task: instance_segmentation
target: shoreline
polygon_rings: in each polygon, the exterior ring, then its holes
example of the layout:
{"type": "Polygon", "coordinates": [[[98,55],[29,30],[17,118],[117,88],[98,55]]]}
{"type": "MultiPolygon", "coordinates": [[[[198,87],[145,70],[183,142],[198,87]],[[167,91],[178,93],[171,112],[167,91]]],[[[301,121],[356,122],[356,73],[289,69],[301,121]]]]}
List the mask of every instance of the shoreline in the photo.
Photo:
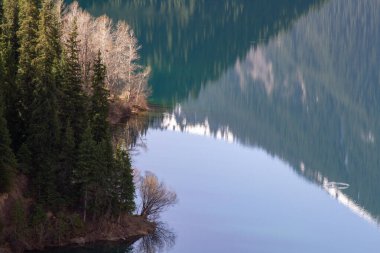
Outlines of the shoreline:
{"type": "Polygon", "coordinates": [[[67,249],[74,248],[80,248],[92,245],[114,244],[122,244],[131,245],[143,237],[154,233],[156,227],[156,223],[148,221],[140,216],[125,216],[123,223],[118,223],[110,222],[106,223],[101,221],[92,223],[87,227],[82,236],[77,236],[60,242],[54,243],[47,242],[33,243],[33,238],[26,238],[19,241],[15,241],[12,243],[8,242],[0,246],[0,253],[10,253],[33,252],[44,252],[52,250],[52,251],[67,248],[67,249]],[[92,231],[93,226],[99,226],[98,230],[92,231]]]}
{"type": "Polygon", "coordinates": [[[77,221],[72,217],[80,217],[78,213],[68,211],[58,214],[46,211],[46,218],[43,227],[39,227],[39,230],[27,228],[24,223],[20,228],[19,221],[15,220],[16,205],[22,205],[25,211],[24,217],[30,216],[30,207],[34,200],[30,198],[25,198],[24,194],[27,187],[27,176],[21,175],[17,178],[16,183],[11,192],[0,195],[0,236],[0,253],[18,253],[30,251],[39,252],[53,248],[72,247],[82,247],[89,244],[107,242],[123,242],[132,243],[143,237],[151,234],[155,232],[157,224],[148,220],[142,216],[136,215],[123,214],[116,218],[112,219],[104,217],[78,225],[72,225],[77,221]],[[57,225],[62,218],[66,221],[65,225],[70,224],[66,229],[62,229],[62,225],[57,225]]]}

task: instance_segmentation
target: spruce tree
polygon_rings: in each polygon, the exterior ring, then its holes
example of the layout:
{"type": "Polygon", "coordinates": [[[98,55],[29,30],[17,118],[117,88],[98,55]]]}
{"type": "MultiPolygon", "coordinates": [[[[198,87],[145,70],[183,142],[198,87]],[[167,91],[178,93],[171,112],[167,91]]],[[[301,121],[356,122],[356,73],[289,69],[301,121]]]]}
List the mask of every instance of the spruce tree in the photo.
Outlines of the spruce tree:
{"type": "Polygon", "coordinates": [[[116,214],[118,214],[126,212],[131,214],[135,209],[135,204],[134,200],[135,196],[135,188],[133,180],[133,172],[131,166],[131,160],[128,153],[124,150],[119,148],[116,152],[115,158],[114,179],[114,197],[117,201],[115,208],[116,214]]]}
{"type": "Polygon", "coordinates": [[[0,0],[0,35],[1,33],[1,27],[3,16],[3,0],[0,0]]]}
{"type": "Polygon", "coordinates": [[[62,141],[62,149],[60,155],[60,167],[58,173],[57,172],[58,178],[58,191],[66,200],[65,202],[67,203],[75,199],[75,195],[74,188],[72,182],[73,177],[73,173],[76,167],[77,158],[76,151],[77,153],[73,130],[69,122],[67,122],[64,135],[62,141]]]}
{"type": "Polygon", "coordinates": [[[94,171],[94,179],[98,187],[94,193],[96,202],[94,204],[94,217],[99,216],[106,214],[109,215],[112,210],[113,199],[114,193],[113,195],[114,169],[114,157],[112,144],[109,135],[98,144],[97,143],[96,151],[97,163],[98,165],[94,171]]]}
{"type": "Polygon", "coordinates": [[[32,159],[32,154],[29,149],[26,143],[23,143],[19,149],[17,153],[18,168],[22,174],[29,175],[31,171],[32,159]]]}
{"type": "Polygon", "coordinates": [[[109,90],[105,87],[106,68],[102,61],[101,54],[100,50],[96,59],[93,66],[92,91],[93,93],[91,99],[91,112],[90,114],[91,118],[94,137],[95,141],[100,142],[107,137],[109,130],[109,124],[107,120],[108,115],[109,111],[109,90]]]}
{"type": "Polygon", "coordinates": [[[95,171],[99,170],[99,165],[97,160],[96,143],[93,139],[92,134],[91,128],[92,127],[88,126],[85,131],[81,139],[82,140],[79,146],[77,164],[76,168],[73,173],[73,182],[80,187],[81,196],[83,201],[83,219],[86,223],[87,215],[87,211],[93,199],[94,193],[97,189],[97,183],[94,177],[95,171]]]}
{"type": "Polygon", "coordinates": [[[0,42],[0,56],[2,59],[3,64],[2,75],[2,91],[4,95],[4,115],[8,124],[12,141],[13,147],[17,147],[19,133],[17,132],[20,128],[19,109],[19,92],[16,83],[16,79],[18,56],[18,49],[19,45],[17,35],[16,35],[18,28],[18,0],[3,0],[2,24],[0,42]]]}
{"type": "Polygon", "coordinates": [[[75,140],[77,140],[77,144],[83,134],[86,122],[86,101],[87,99],[83,91],[81,73],[81,67],[79,61],[79,53],[77,25],[76,20],[74,20],[71,31],[65,46],[65,58],[63,70],[63,78],[64,82],[62,87],[63,93],[63,102],[61,106],[61,117],[64,122],[68,121],[73,129],[75,140]]]}
{"type": "Polygon", "coordinates": [[[60,42],[60,29],[57,15],[54,4],[52,0],[45,0],[40,11],[38,25],[38,36],[36,48],[36,58],[32,61],[35,68],[35,79],[34,100],[32,104],[32,111],[27,142],[33,158],[33,163],[32,165],[34,178],[33,183],[37,196],[42,203],[48,205],[54,205],[59,198],[56,187],[57,180],[56,173],[58,169],[58,156],[60,148],[59,144],[60,136],[60,125],[58,117],[58,106],[57,101],[58,91],[57,74],[59,70],[60,42]]]}
{"type": "Polygon", "coordinates": [[[4,81],[5,83],[4,74],[4,67],[5,67],[3,59],[3,53],[5,50],[5,46],[3,42],[3,30],[2,26],[3,22],[3,0],[0,0],[0,93],[1,95],[4,91],[4,81]]]}
{"type": "MultiPolygon", "coordinates": [[[[5,85],[4,72],[5,65],[3,60],[1,56],[1,53],[0,56],[0,94],[4,94],[5,85]]],[[[0,42],[0,53],[2,49],[2,44],[0,42]]]]}
{"type": "Polygon", "coordinates": [[[0,160],[0,193],[8,191],[11,185],[13,176],[14,176],[14,172],[16,165],[15,157],[13,152],[10,146],[11,142],[9,135],[5,118],[3,116],[3,105],[2,96],[0,92],[0,155],[1,153],[0,160]]]}
{"type": "Polygon", "coordinates": [[[13,87],[17,71],[18,47],[18,40],[16,35],[18,28],[18,1],[14,0],[3,0],[2,22],[1,31],[2,35],[1,37],[2,49],[2,54],[3,60],[7,63],[5,67],[5,78],[9,86],[7,91],[13,91],[13,87]]]}
{"type": "Polygon", "coordinates": [[[17,84],[20,94],[20,111],[21,117],[20,128],[18,134],[20,138],[20,142],[24,142],[26,138],[26,130],[30,121],[31,109],[33,101],[33,92],[35,88],[34,84],[35,70],[33,65],[33,61],[36,57],[37,34],[38,30],[38,0],[19,0],[19,6],[20,10],[19,15],[19,20],[20,26],[17,34],[19,41],[20,47],[18,51],[19,53],[19,62],[17,76],[17,84]]]}

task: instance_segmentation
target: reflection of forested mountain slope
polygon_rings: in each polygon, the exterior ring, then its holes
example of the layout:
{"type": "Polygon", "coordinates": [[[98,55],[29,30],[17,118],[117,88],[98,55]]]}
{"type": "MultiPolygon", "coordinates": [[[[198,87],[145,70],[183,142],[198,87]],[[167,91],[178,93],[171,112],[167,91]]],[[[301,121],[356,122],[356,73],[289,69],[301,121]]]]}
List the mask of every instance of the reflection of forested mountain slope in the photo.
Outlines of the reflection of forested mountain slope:
{"type": "Polygon", "coordinates": [[[272,154],[278,156],[287,161],[302,174],[315,182],[321,174],[333,181],[347,182],[351,187],[344,192],[351,198],[366,209],[376,217],[380,217],[380,142],[380,115],[378,110],[380,101],[380,29],[380,1],[372,0],[355,1],[335,0],[323,6],[321,10],[300,19],[288,33],[280,35],[265,46],[253,47],[243,61],[239,62],[217,81],[204,86],[197,99],[191,99],[181,105],[181,113],[177,113],[177,122],[184,122],[194,124],[207,120],[211,129],[215,132],[222,127],[228,127],[236,140],[247,145],[262,147],[272,154]]]}
{"type": "Polygon", "coordinates": [[[79,0],[80,4],[95,15],[101,15],[105,13],[116,19],[125,19],[137,33],[140,42],[143,46],[142,51],[144,61],[153,67],[153,74],[151,82],[153,86],[153,98],[158,101],[168,101],[186,98],[190,95],[196,96],[202,86],[208,81],[219,78],[224,71],[235,63],[237,59],[245,56],[252,44],[259,44],[276,35],[280,30],[284,30],[310,8],[324,2],[324,0],[218,0],[100,0],[79,0]]]}

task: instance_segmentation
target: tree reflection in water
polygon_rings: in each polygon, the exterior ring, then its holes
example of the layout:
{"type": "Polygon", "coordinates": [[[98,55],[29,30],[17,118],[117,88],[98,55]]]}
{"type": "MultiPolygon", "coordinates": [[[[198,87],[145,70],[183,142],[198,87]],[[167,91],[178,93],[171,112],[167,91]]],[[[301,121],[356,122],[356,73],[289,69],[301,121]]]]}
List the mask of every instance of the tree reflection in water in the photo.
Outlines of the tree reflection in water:
{"type": "Polygon", "coordinates": [[[145,144],[143,138],[146,134],[147,130],[149,126],[149,117],[146,115],[141,115],[139,116],[135,116],[131,117],[126,121],[117,123],[112,126],[111,131],[113,139],[113,143],[115,147],[123,147],[130,150],[130,149],[134,150],[137,148],[142,148],[141,146],[145,144]]]}
{"type": "Polygon", "coordinates": [[[157,226],[155,231],[154,233],[144,237],[139,240],[134,248],[134,252],[137,253],[154,253],[161,252],[165,250],[169,250],[171,248],[175,245],[176,236],[174,232],[168,228],[166,224],[162,222],[157,222],[157,226]]]}

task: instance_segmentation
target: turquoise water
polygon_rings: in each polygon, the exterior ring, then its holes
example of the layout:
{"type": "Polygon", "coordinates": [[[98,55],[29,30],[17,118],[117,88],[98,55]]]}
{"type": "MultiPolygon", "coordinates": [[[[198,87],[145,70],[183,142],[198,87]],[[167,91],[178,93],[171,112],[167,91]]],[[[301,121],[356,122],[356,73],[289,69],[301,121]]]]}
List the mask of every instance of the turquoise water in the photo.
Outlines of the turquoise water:
{"type": "MultiPolygon", "coordinates": [[[[165,112],[150,118],[133,158],[136,168],[152,171],[176,191],[180,200],[178,205],[164,213],[162,218],[176,235],[175,242],[163,248],[163,252],[360,252],[380,252],[379,218],[380,214],[380,112],[380,0],[277,1],[271,0],[102,0],[84,0],[79,3],[94,15],[106,14],[117,20],[125,20],[133,27],[141,44],[142,63],[152,66],[151,86],[153,90],[151,102],[165,107],[165,112]]],[[[138,243],[132,247],[135,252],[150,252],[139,248],[138,243]]]]}

